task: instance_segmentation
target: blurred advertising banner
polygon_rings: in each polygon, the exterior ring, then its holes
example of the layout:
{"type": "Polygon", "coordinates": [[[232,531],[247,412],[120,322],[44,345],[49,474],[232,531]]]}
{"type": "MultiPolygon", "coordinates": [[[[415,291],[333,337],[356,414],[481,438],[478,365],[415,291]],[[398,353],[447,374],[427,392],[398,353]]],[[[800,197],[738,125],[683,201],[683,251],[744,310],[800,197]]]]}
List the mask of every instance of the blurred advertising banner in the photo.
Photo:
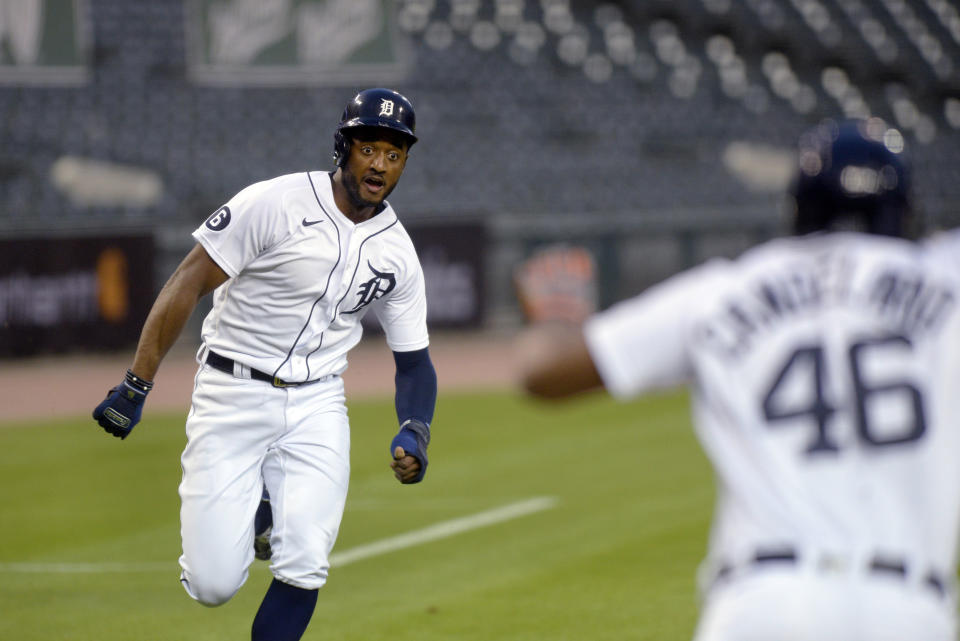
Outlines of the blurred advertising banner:
{"type": "Polygon", "coordinates": [[[482,321],[485,301],[484,262],[487,239],[485,227],[477,222],[433,225],[410,225],[408,230],[416,248],[424,272],[428,309],[428,325],[433,328],[477,327],[482,321]]]}
{"type": "Polygon", "coordinates": [[[200,84],[219,85],[273,85],[388,84],[401,79],[409,64],[408,44],[398,33],[395,0],[187,0],[186,23],[188,38],[188,63],[191,77],[200,84]]]}
{"type": "Polygon", "coordinates": [[[84,348],[118,348],[135,343],[155,295],[153,285],[154,245],[152,236],[127,236],[104,238],[35,238],[0,240],[0,357],[22,356],[84,348]]]}
{"type": "Polygon", "coordinates": [[[0,83],[73,85],[84,82],[88,76],[89,38],[88,9],[86,0],[0,0],[0,83]]]}

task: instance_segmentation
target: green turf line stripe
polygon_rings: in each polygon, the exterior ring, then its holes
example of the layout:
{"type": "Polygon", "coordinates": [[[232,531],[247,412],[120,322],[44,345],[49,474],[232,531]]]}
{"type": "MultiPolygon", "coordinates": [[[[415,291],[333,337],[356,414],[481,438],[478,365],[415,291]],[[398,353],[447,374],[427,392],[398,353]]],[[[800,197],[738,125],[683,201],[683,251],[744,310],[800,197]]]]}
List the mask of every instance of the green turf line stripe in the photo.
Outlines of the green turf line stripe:
{"type": "MultiPolygon", "coordinates": [[[[330,556],[331,567],[341,567],[359,561],[479,529],[553,508],[559,503],[557,497],[535,497],[471,515],[440,522],[424,528],[355,547],[341,552],[335,552],[330,556]]],[[[180,570],[177,566],[169,562],[49,562],[0,562],[0,573],[43,574],[53,574],[170,572],[180,570]]]]}

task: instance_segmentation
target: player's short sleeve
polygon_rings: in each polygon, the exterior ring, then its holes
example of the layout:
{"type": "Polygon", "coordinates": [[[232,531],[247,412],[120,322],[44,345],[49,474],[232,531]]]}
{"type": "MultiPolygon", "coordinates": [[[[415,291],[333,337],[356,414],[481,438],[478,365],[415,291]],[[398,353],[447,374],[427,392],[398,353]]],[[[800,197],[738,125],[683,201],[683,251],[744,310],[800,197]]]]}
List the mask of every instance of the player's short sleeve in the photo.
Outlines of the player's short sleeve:
{"type": "Polygon", "coordinates": [[[427,306],[425,282],[421,266],[411,248],[409,263],[406,268],[404,278],[400,280],[396,289],[390,296],[374,305],[374,311],[384,331],[387,343],[391,350],[399,352],[419,350],[429,346],[429,339],[427,325],[427,306]]]}
{"type": "Polygon", "coordinates": [[[697,277],[704,269],[699,268],[669,279],[638,296],[619,303],[591,317],[584,325],[584,335],[590,354],[606,388],[612,395],[623,398],[634,396],[653,389],[668,387],[691,381],[693,374],[693,364],[689,350],[689,327],[694,308],[704,288],[697,277]]]}
{"type": "Polygon", "coordinates": [[[238,275],[241,270],[270,246],[276,242],[283,226],[281,213],[282,199],[275,193],[269,181],[252,185],[241,191],[223,206],[208,217],[206,221],[193,232],[194,239],[201,244],[213,260],[231,277],[238,275]]]}
{"type": "Polygon", "coordinates": [[[928,258],[942,268],[954,273],[956,278],[960,278],[960,227],[949,230],[938,232],[925,242],[925,248],[928,258]]]}

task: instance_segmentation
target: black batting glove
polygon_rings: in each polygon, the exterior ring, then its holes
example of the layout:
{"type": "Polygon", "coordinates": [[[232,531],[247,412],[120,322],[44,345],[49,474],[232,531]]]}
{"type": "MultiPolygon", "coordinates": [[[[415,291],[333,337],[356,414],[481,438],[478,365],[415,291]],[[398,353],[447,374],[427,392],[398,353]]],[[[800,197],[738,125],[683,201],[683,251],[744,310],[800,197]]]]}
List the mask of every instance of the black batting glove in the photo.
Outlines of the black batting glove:
{"type": "Polygon", "coordinates": [[[109,390],[105,399],[93,410],[93,417],[104,430],[113,435],[122,439],[126,437],[140,420],[144,401],[148,393],[153,387],[153,382],[137,377],[131,370],[127,370],[125,379],[118,385],[109,390]]]}

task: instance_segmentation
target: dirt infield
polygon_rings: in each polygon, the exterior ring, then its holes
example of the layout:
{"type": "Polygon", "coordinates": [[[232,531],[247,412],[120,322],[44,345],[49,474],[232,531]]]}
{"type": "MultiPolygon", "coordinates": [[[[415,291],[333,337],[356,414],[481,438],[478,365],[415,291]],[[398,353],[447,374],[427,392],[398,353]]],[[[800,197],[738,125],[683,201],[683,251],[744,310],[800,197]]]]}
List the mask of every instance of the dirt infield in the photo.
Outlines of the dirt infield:
{"type": "MultiPolygon", "coordinates": [[[[0,422],[73,416],[89,413],[109,388],[118,383],[132,358],[132,351],[119,354],[49,356],[28,360],[0,361],[0,422]]],[[[515,379],[512,335],[504,333],[441,333],[432,335],[430,350],[438,375],[440,393],[457,390],[506,389],[515,379]]],[[[392,395],[394,367],[390,352],[381,335],[364,339],[349,355],[349,366],[344,375],[348,399],[392,395]]],[[[195,347],[186,344],[175,346],[162,364],[148,402],[150,410],[186,411],[190,404],[190,394],[197,365],[194,359],[195,347]]]]}

